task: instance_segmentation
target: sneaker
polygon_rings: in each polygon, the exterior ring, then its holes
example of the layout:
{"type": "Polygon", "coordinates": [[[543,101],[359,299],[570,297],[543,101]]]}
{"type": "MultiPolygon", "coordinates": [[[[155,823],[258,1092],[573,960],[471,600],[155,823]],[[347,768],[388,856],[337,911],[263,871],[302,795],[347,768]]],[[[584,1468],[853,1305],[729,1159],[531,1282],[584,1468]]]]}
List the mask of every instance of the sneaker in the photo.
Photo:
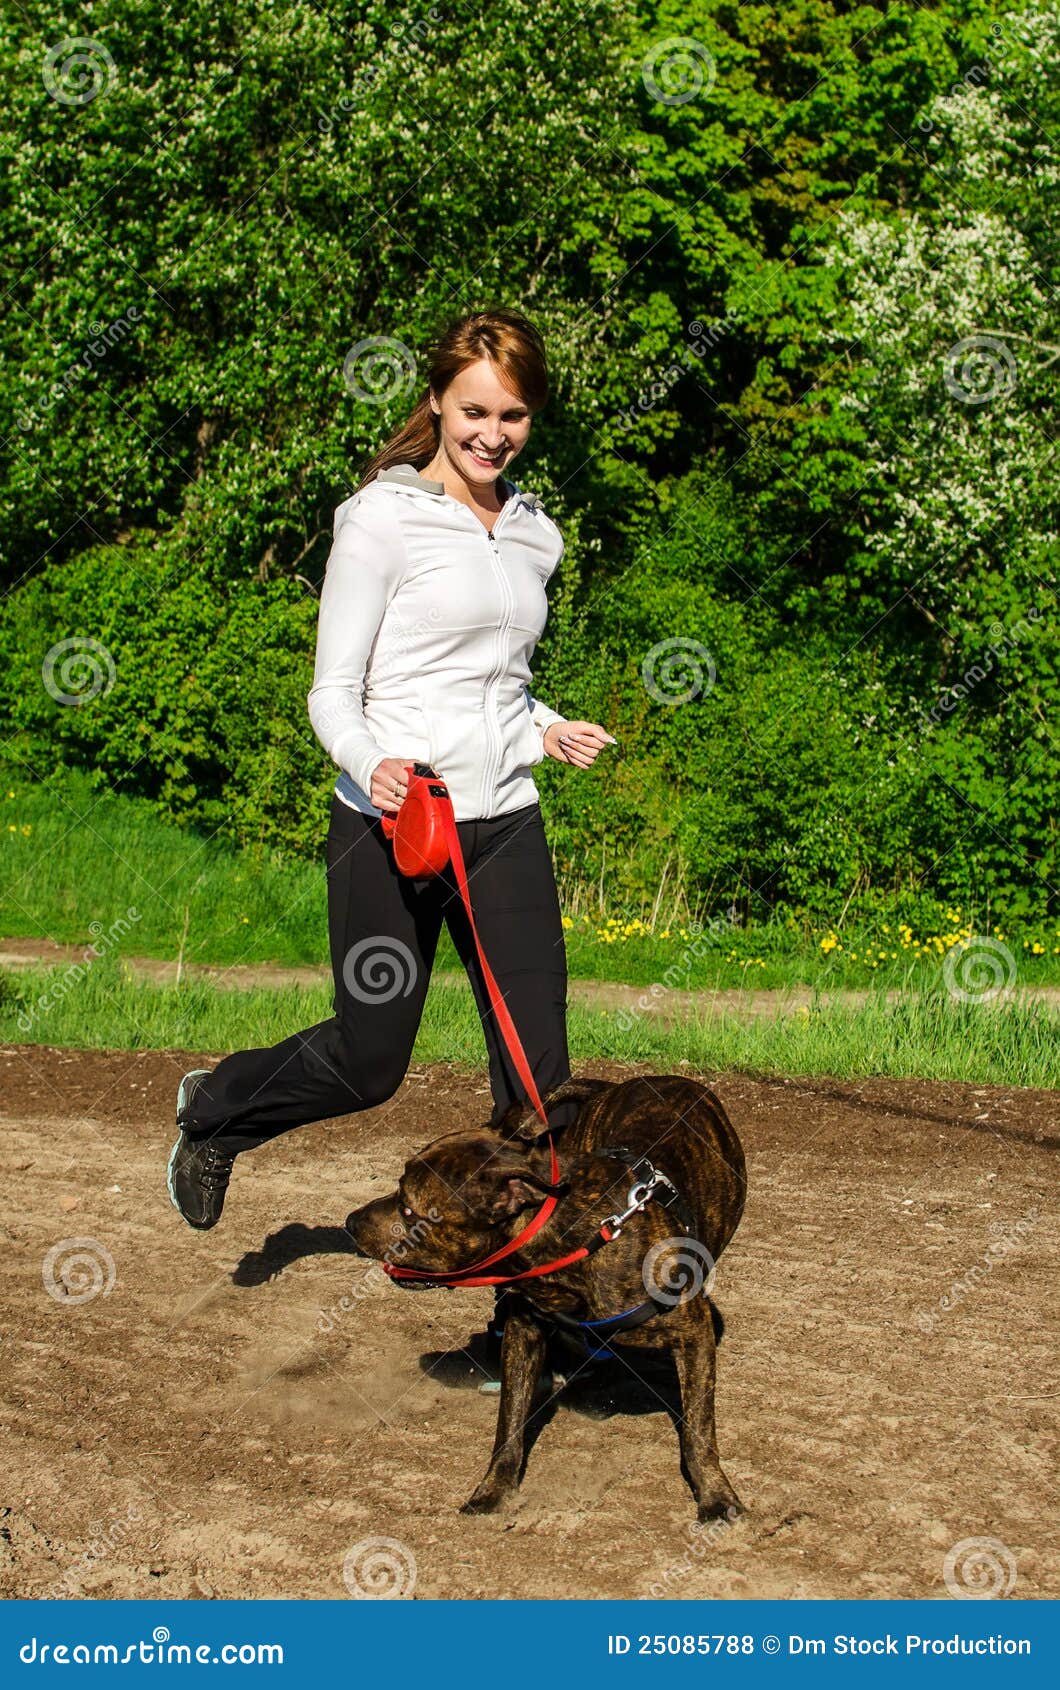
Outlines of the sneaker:
{"type": "Polygon", "coordinates": [[[235,1156],[207,1140],[192,1138],[179,1124],[191,1101],[198,1083],[208,1074],[209,1070],[195,1070],[184,1076],[178,1089],[177,1102],[178,1136],[171,1153],[167,1170],[167,1183],[171,1200],[186,1223],[198,1230],[206,1230],[214,1226],[220,1218],[235,1156]]]}

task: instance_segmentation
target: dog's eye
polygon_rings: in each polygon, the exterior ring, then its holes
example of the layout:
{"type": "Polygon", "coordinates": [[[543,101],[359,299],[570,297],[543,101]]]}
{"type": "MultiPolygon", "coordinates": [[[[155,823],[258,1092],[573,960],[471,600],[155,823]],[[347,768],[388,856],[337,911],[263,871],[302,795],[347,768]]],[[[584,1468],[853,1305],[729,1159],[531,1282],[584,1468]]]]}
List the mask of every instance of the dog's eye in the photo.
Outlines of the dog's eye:
{"type": "Polygon", "coordinates": [[[401,1211],[404,1217],[410,1219],[413,1217],[414,1211],[409,1207],[405,1205],[402,1205],[401,1211]]]}

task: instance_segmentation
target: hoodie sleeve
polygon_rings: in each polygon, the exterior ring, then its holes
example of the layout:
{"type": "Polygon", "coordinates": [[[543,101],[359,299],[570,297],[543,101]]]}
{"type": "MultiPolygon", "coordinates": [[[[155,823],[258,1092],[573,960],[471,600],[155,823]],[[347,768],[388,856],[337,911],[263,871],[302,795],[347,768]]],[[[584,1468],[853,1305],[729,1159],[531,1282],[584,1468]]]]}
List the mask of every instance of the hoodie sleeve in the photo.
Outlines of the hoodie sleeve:
{"type": "Polygon", "coordinates": [[[568,719],[539,700],[534,698],[526,687],[526,696],[532,719],[542,736],[548,727],[556,723],[566,722],[568,719]]]}
{"type": "Polygon", "coordinates": [[[363,712],[363,687],[369,658],[387,606],[402,577],[406,563],[403,544],[397,524],[382,506],[357,496],[336,508],[333,535],[319,602],[314,681],[307,698],[308,715],[316,737],[338,767],[369,795],[372,772],[390,752],[378,745],[367,728],[363,712]]]}

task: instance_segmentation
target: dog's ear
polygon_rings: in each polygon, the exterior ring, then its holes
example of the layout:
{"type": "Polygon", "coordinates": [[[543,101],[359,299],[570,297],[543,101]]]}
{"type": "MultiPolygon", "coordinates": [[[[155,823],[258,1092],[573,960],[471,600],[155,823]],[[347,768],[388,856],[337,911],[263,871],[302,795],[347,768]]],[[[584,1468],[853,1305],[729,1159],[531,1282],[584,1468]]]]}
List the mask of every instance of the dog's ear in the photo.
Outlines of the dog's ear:
{"type": "MultiPolygon", "coordinates": [[[[503,1139],[532,1142],[544,1136],[545,1130],[536,1111],[528,1101],[522,1099],[507,1109],[495,1129],[503,1139]]],[[[601,1090],[608,1089],[610,1082],[597,1079],[572,1077],[546,1093],[541,1100],[546,1113],[556,1104],[570,1100],[584,1101],[601,1090]]]]}
{"type": "Polygon", "coordinates": [[[565,1183],[554,1185],[525,1166],[499,1163],[484,1169],[468,1193],[473,1211],[491,1221],[499,1221],[515,1215],[528,1206],[540,1204],[542,1197],[563,1195],[567,1188],[565,1183]]]}

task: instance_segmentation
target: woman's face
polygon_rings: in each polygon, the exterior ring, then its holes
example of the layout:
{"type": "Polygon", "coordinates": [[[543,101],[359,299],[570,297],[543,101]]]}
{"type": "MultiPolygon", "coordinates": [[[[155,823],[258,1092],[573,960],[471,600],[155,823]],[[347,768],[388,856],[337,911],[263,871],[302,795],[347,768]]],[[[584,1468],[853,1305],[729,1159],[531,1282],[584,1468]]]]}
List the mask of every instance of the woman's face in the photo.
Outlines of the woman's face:
{"type": "Polygon", "coordinates": [[[486,491],[523,448],[528,437],[532,420],[530,411],[518,394],[503,385],[490,361],[486,357],[466,366],[452,379],[439,400],[432,391],[430,398],[432,410],[440,416],[439,450],[432,467],[450,466],[474,491],[486,491]]]}

